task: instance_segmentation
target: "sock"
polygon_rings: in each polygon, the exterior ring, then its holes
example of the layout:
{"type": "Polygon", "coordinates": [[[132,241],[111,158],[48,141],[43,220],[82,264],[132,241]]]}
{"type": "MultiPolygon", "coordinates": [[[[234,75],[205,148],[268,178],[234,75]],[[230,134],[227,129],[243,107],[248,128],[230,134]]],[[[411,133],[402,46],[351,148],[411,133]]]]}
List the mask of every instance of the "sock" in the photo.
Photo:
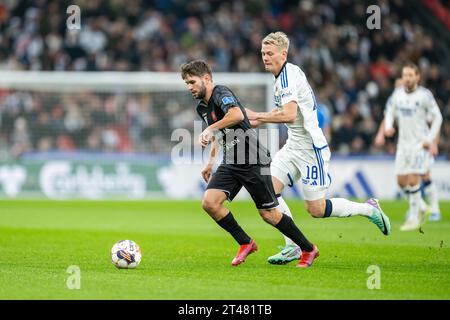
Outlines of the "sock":
{"type": "MultiPolygon", "coordinates": [[[[419,210],[424,211],[425,211],[428,209],[428,205],[427,204],[424,200],[422,196],[422,192],[419,192],[420,196],[419,205],[419,210]]],[[[409,186],[406,187],[402,189],[405,195],[405,197],[410,203],[410,197],[411,195],[409,186]]],[[[415,213],[408,208],[406,215],[406,220],[414,219],[413,218],[415,213]]]]}
{"type": "Polygon", "coordinates": [[[422,196],[421,195],[420,204],[420,210],[422,211],[426,211],[428,209],[428,205],[427,204],[424,200],[422,196]]]}
{"type": "MultiPolygon", "coordinates": [[[[404,194],[404,196],[408,202],[409,204],[410,195],[410,191],[409,186],[406,186],[402,188],[402,190],[404,194]]],[[[412,215],[410,210],[409,207],[406,213],[406,220],[408,220],[412,219],[412,215]]]]}
{"type": "Polygon", "coordinates": [[[239,245],[247,244],[251,242],[251,239],[239,225],[232,215],[231,210],[230,213],[216,223],[232,235],[235,240],[239,243],[239,245]]]}
{"type": "Polygon", "coordinates": [[[326,206],[325,211],[324,218],[331,217],[347,217],[359,215],[366,216],[371,216],[373,207],[366,203],[359,203],[355,202],[342,198],[334,198],[326,200],[326,206]]]}
{"type": "Polygon", "coordinates": [[[424,186],[424,192],[426,196],[431,207],[431,211],[434,213],[440,213],[439,202],[437,190],[435,184],[433,184],[431,180],[427,180],[429,181],[424,181],[423,188],[424,186]]]}
{"type": "Polygon", "coordinates": [[[413,219],[419,219],[419,215],[420,205],[421,199],[420,186],[418,183],[417,185],[409,187],[409,216],[413,219]]]}
{"type": "Polygon", "coordinates": [[[330,217],[333,210],[333,206],[331,200],[327,199],[326,200],[326,205],[325,209],[324,218],[326,218],[330,217]]]}
{"type": "Polygon", "coordinates": [[[275,227],[279,230],[286,236],[291,239],[300,247],[302,251],[306,251],[309,252],[313,250],[313,246],[306,238],[301,231],[300,231],[291,218],[284,214],[282,214],[282,217],[278,224],[275,227]]]}
{"type": "MultiPolygon", "coordinates": [[[[287,215],[289,217],[293,220],[293,217],[291,213],[289,208],[284,200],[281,195],[282,194],[276,194],[279,204],[276,208],[283,214],[287,215]]],[[[291,239],[283,234],[285,241],[286,246],[291,245],[296,245],[291,239]]]]}

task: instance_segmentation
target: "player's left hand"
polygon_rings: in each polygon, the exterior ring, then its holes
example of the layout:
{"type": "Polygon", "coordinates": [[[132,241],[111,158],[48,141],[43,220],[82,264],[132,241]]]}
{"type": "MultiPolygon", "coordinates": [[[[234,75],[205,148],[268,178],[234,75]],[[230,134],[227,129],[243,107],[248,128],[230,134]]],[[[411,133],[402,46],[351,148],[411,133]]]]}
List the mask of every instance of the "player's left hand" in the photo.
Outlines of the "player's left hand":
{"type": "Polygon", "coordinates": [[[207,147],[213,135],[213,133],[211,129],[207,128],[200,134],[199,138],[199,142],[202,146],[203,147],[207,147]]]}
{"type": "Polygon", "coordinates": [[[263,123],[259,120],[249,120],[250,124],[251,124],[252,128],[256,128],[260,126],[263,123]]]}

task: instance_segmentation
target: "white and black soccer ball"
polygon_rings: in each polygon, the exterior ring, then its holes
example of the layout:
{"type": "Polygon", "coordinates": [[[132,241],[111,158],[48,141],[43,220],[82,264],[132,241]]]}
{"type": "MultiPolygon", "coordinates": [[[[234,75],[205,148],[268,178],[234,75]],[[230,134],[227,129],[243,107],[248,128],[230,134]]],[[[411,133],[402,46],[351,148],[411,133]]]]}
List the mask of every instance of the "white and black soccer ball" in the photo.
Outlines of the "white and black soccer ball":
{"type": "Polygon", "coordinates": [[[130,240],[121,240],[114,244],[111,250],[111,256],[112,262],[117,268],[126,269],[134,269],[140,264],[142,256],[140,247],[134,241],[130,240]]]}

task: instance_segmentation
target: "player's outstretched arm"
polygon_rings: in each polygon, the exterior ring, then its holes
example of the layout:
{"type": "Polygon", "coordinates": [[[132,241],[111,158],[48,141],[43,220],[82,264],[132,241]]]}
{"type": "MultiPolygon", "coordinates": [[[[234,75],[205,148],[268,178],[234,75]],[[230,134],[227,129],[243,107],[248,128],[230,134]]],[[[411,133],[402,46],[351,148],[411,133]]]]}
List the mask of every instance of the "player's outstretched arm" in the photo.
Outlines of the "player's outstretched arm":
{"type": "Polygon", "coordinates": [[[296,102],[292,101],[284,105],[281,110],[275,109],[270,112],[255,112],[255,120],[259,120],[263,123],[294,123],[297,117],[297,111],[298,107],[296,102]]]}
{"type": "Polygon", "coordinates": [[[199,139],[200,144],[204,147],[208,145],[214,135],[214,131],[231,127],[239,123],[244,120],[244,115],[239,107],[230,107],[228,111],[225,115],[221,120],[216,122],[209,126],[200,134],[199,139]]]}
{"type": "Polygon", "coordinates": [[[430,126],[430,130],[429,134],[423,143],[423,147],[429,150],[432,155],[435,156],[438,154],[438,146],[440,134],[440,130],[443,120],[443,118],[439,108],[436,102],[433,97],[431,107],[430,114],[432,121],[430,126]]]}
{"type": "MultiPolygon", "coordinates": [[[[254,111],[248,108],[245,108],[247,116],[252,127],[252,128],[256,128],[263,124],[263,122],[259,120],[257,120],[257,112],[254,111]]],[[[274,112],[278,109],[276,108],[271,112],[274,112]]]]}
{"type": "Polygon", "coordinates": [[[246,113],[249,120],[249,121],[256,120],[256,118],[257,112],[254,111],[248,108],[245,108],[246,113]]]}
{"type": "Polygon", "coordinates": [[[245,119],[244,115],[239,107],[235,106],[234,107],[230,107],[228,111],[221,120],[216,122],[208,127],[211,130],[220,130],[222,129],[231,127],[239,123],[245,119]]]}
{"type": "Polygon", "coordinates": [[[264,124],[259,120],[249,120],[250,124],[252,128],[258,128],[260,125],[264,124]]]}

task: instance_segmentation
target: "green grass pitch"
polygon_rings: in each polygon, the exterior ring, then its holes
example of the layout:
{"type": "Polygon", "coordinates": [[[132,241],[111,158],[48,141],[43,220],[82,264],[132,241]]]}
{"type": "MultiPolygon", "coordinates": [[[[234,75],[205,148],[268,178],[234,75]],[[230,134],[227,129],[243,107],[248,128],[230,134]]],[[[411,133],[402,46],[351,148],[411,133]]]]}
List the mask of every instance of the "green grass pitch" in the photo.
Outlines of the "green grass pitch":
{"type": "Polygon", "coordinates": [[[252,202],[232,202],[229,206],[237,220],[258,244],[260,250],[248,257],[246,263],[234,268],[230,263],[238,248],[234,240],[202,211],[199,201],[98,202],[92,201],[17,201],[1,200],[0,208],[0,299],[409,299],[450,299],[450,203],[442,203],[443,221],[435,223],[426,223],[422,232],[399,232],[407,206],[406,202],[381,202],[383,209],[391,218],[393,233],[386,237],[364,217],[319,219],[313,219],[305,211],[301,201],[288,201],[297,223],[308,237],[319,246],[321,254],[311,269],[295,269],[295,262],[282,266],[267,264],[267,257],[275,253],[283,241],[278,231],[261,220],[252,202]],[[143,251],[143,259],[139,267],[133,270],[118,270],[111,264],[109,252],[113,244],[120,239],[132,239],[140,245],[143,251]],[[66,272],[70,265],[78,265],[81,271],[81,288],[76,290],[67,289],[66,282],[70,274],[66,272]],[[367,286],[368,278],[373,274],[366,271],[371,264],[380,267],[380,289],[369,290],[367,286]]]}

